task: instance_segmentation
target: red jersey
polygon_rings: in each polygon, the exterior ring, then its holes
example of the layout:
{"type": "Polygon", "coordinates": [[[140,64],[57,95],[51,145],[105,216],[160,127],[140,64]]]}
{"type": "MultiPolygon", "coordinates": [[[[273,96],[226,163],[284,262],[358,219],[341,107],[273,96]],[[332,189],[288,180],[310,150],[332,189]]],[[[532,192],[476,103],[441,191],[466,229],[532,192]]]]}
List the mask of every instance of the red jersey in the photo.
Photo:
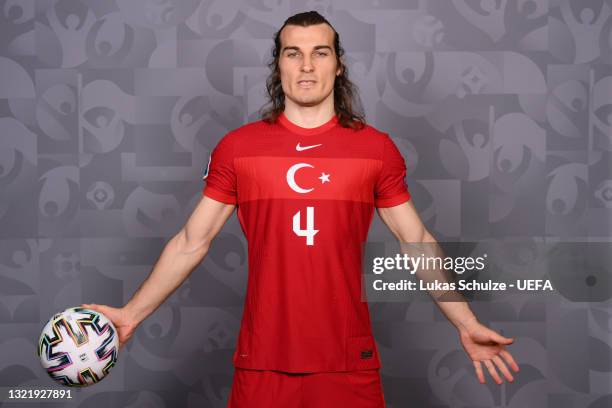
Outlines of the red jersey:
{"type": "Polygon", "coordinates": [[[368,304],[361,301],[361,281],[363,249],[375,207],[391,207],[411,199],[405,183],[405,161],[389,136],[368,125],[359,131],[341,127],[336,116],[317,128],[301,128],[282,115],[274,125],[259,121],[242,126],[223,137],[211,154],[203,194],[220,202],[237,205],[237,216],[248,243],[248,280],[246,297],[237,347],[232,359],[235,367],[296,372],[354,371],[381,367],[378,352],[372,335],[368,304]]]}

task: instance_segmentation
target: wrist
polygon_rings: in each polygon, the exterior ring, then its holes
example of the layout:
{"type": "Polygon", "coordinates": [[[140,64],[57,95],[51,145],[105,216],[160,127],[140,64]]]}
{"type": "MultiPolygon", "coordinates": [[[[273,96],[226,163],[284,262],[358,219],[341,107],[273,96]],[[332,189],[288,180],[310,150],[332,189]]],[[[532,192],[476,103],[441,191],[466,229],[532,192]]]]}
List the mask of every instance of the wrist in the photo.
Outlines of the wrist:
{"type": "Polygon", "coordinates": [[[472,328],[480,324],[476,316],[472,315],[467,318],[460,320],[456,326],[459,331],[465,331],[469,332],[472,328]]]}
{"type": "Polygon", "coordinates": [[[139,325],[142,320],[139,316],[139,315],[134,308],[128,302],[122,309],[124,316],[129,325],[135,327],[139,325]]]}

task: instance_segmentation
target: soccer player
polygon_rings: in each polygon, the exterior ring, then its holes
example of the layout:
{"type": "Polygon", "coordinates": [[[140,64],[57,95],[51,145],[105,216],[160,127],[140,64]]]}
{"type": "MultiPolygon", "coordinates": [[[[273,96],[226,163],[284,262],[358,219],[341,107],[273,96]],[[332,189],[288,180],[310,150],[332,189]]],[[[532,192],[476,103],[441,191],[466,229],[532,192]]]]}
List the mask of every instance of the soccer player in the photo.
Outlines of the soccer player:
{"type": "MultiPolygon", "coordinates": [[[[262,112],[262,119],[229,132],[215,147],[206,170],[203,197],[183,228],[168,242],[150,275],[126,305],[119,309],[101,305],[84,305],[107,315],[117,327],[122,345],[129,340],[137,326],[179,287],[206,255],[217,233],[235,210],[248,242],[248,286],[237,347],[233,356],[234,376],[229,407],[254,407],[384,407],[379,356],[371,330],[368,305],[360,299],[362,250],[375,208],[385,224],[400,242],[436,242],[418,217],[405,183],[405,161],[388,135],[371,127],[356,110],[358,99],[344,63],[338,34],[323,16],[313,11],[291,16],[275,35],[271,73],[266,84],[271,103],[262,112]]],[[[502,384],[498,369],[508,381],[514,381],[508,366],[518,372],[517,364],[505,347],[514,341],[480,324],[465,302],[438,302],[438,306],[458,330],[462,345],[473,362],[478,379],[484,384],[483,363],[495,382],[502,384]]]]}

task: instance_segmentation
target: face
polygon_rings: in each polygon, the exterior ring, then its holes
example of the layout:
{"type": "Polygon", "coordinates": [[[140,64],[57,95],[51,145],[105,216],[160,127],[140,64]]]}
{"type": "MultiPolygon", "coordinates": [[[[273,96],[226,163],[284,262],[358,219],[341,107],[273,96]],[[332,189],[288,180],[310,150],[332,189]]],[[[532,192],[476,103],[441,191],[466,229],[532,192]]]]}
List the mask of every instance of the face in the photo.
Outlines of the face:
{"type": "Polygon", "coordinates": [[[324,102],[333,101],[333,90],[335,78],[341,71],[337,63],[333,46],[334,32],[327,24],[318,24],[305,27],[289,25],[284,27],[280,35],[281,43],[281,51],[279,55],[279,66],[282,88],[285,95],[285,105],[292,103],[301,106],[315,106],[324,102]]]}

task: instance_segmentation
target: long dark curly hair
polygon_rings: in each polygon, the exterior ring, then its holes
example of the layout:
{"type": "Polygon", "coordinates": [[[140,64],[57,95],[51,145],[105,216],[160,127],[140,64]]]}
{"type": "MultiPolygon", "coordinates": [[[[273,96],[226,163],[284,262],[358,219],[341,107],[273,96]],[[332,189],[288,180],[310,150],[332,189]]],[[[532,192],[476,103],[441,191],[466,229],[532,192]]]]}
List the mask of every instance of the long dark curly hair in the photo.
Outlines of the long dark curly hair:
{"type": "Polygon", "coordinates": [[[281,47],[280,35],[283,28],[288,25],[295,25],[304,27],[324,23],[330,26],[334,33],[334,49],[338,65],[341,69],[341,73],[335,77],[334,88],[334,107],[340,126],[349,127],[356,130],[363,128],[366,124],[365,117],[359,96],[357,87],[348,79],[348,70],[342,58],[345,52],[340,43],[339,35],[333,27],[322,15],[315,11],[310,11],[296,14],[288,18],[274,36],[274,45],[272,49],[272,60],[267,64],[271,71],[266,81],[267,97],[268,101],[260,110],[261,119],[268,123],[274,123],[285,108],[285,95],[282,89],[279,62],[281,47]]]}

